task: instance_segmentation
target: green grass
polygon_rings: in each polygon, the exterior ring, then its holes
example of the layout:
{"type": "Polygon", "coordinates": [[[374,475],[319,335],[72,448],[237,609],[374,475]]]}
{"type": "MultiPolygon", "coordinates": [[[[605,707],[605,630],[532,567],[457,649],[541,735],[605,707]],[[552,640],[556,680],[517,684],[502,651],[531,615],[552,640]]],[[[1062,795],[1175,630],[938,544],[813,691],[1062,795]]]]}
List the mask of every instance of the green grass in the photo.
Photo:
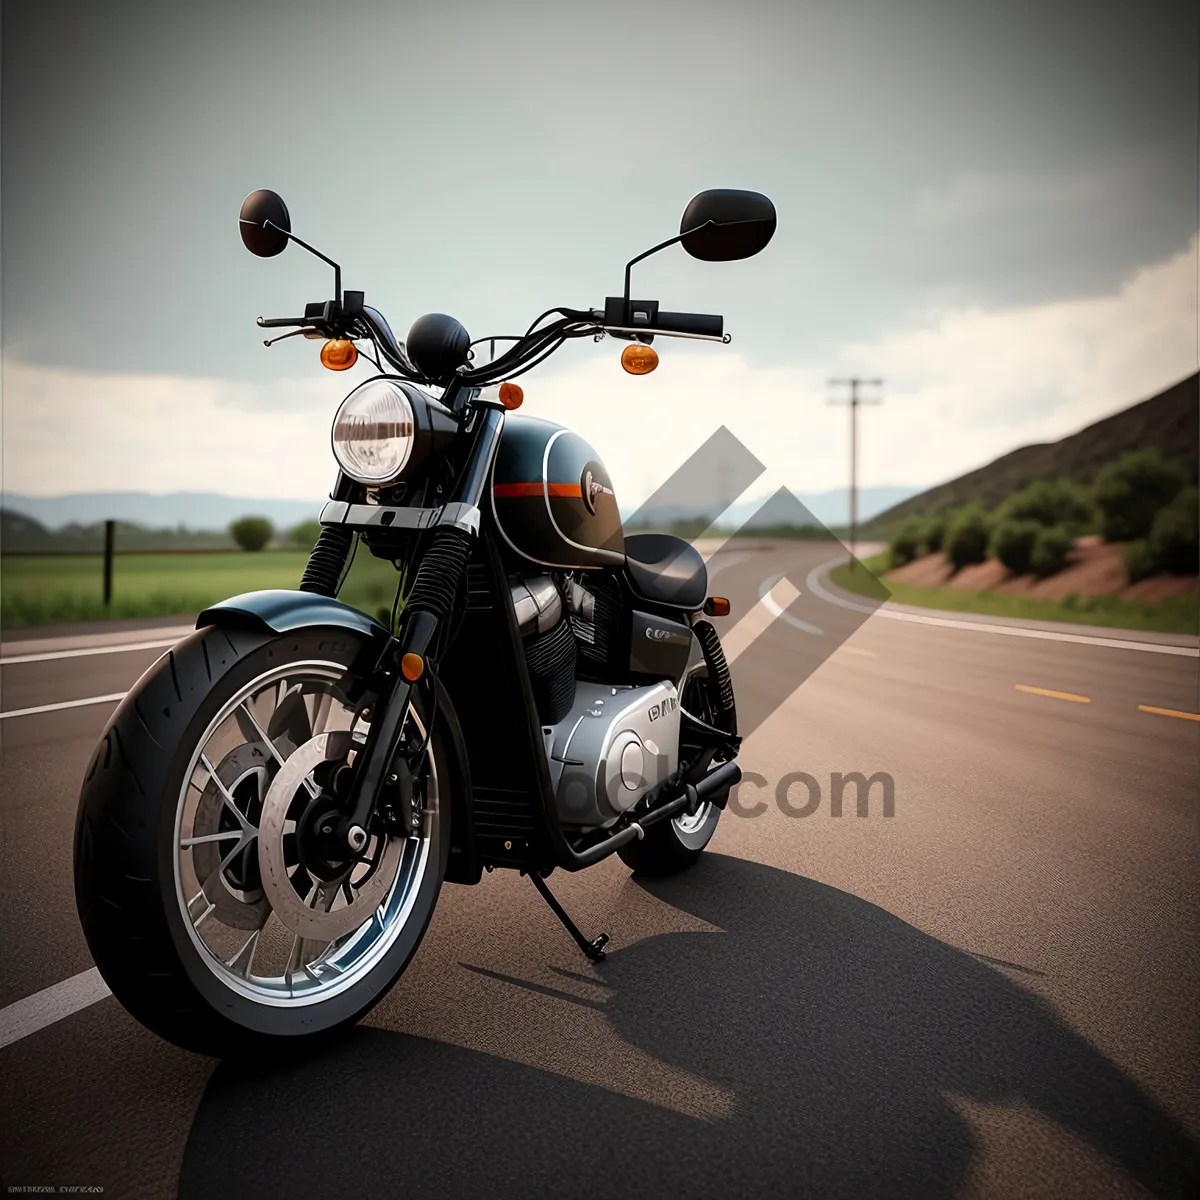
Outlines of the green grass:
{"type": "MultiPolygon", "coordinates": [[[[920,587],[900,582],[887,581],[883,584],[896,603],[944,610],[1030,620],[1078,623],[1140,630],[1196,634],[1200,625],[1200,608],[1195,594],[1170,597],[1155,603],[1136,602],[1112,596],[1089,597],[1072,595],[1060,600],[1015,596],[988,591],[979,592],[941,587],[920,587]]],[[[861,560],[867,571],[851,572],[847,563],[832,569],[831,580],[846,591],[878,598],[880,585],[874,574],[882,575],[888,568],[887,552],[861,560]]]]}
{"type": "MultiPolygon", "coordinates": [[[[113,602],[106,609],[102,597],[103,559],[99,556],[53,555],[4,559],[0,566],[0,627],[7,629],[110,618],[133,618],[195,613],[218,600],[251,590],[298,587],[308,555],[302,551],[264,551],[259,553],[233,552],[207,554],[119,554],[114,563],[113,602]]],[[[361,546],[339,597],[347,603],[386,621],[399,577],[391,563],[376,559],[361,546]]]]}

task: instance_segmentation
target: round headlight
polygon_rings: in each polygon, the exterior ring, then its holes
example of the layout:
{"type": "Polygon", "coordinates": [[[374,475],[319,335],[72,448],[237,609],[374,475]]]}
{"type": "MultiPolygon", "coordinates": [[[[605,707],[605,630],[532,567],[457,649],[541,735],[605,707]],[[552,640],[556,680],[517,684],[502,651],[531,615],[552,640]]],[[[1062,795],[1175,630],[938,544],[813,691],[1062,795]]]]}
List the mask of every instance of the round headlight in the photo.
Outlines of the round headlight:
{"type": "Polygon", "coordinates": [[[335,417],[332,433],[332,448],[339,467],[350,478],[367,485],[388,484],[399,477],[412,454],[415,437],[415,419],[411,401],[402,385],[392,379],[375,379],[362,384],[343,401],[335,417]]]}

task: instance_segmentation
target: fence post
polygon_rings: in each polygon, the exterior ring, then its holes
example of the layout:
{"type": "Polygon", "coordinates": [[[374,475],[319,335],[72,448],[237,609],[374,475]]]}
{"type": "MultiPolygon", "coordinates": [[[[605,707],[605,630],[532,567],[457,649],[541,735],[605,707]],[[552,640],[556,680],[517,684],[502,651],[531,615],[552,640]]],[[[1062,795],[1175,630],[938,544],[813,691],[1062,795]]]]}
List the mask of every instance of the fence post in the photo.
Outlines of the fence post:
{"type": "Polygon", "coordinates": [[[115,545],[115,520],[109,519],[105,521],[105,535],[103,581],[103,603],[106,608],[112,604],[113,564],[115,545]]]}

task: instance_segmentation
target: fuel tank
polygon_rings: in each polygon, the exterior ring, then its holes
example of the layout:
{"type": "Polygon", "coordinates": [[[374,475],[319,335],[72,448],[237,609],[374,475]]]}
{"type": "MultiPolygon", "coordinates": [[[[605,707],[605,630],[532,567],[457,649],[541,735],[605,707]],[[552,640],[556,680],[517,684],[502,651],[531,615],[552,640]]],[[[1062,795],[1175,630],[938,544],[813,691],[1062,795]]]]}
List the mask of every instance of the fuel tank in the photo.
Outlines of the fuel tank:
{"type": "Polygon", "coordinates": [[[548,420],[510,413],[506,419],[493,471],[490,499],[496,524],[506,547],[522,559],[544,566],[572,569],[613,567],[624,563],[624,541],[620,515],[610,477],[592,447],[582,437],[548,420]]]}

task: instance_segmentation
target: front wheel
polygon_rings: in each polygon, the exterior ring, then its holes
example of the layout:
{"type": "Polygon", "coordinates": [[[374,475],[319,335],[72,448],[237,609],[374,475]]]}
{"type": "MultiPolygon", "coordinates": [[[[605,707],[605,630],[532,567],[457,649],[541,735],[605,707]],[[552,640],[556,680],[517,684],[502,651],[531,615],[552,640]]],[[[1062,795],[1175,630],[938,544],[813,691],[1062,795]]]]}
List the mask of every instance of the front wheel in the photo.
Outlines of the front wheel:
{"type": "MultiPolygon", "coordinates": [[[[449,853],[449,771],[442,739],[436,724],[416,780],[422,814],[421,835],[407,838],[376,830],[359,853],[347,857],[324,834],[336,817],[326,790],[365,737],[368,714],[356,699],[356,675],[367,641],[344,630],[309,630],[282,636],[206,628],[183,641],[147,672],[115,712],[91,762],[82,790],[76,832],[76,897],[84,932],[100,972],[121,1003],[143,1024],[177,1045],[218,1056],[279,1046],[355,1022],[379,1000],[414,955],[436,904],[449,853]]],[[[404,730],[414,749],[426,739],[422,715],[414,706],[404,730]]]]}

